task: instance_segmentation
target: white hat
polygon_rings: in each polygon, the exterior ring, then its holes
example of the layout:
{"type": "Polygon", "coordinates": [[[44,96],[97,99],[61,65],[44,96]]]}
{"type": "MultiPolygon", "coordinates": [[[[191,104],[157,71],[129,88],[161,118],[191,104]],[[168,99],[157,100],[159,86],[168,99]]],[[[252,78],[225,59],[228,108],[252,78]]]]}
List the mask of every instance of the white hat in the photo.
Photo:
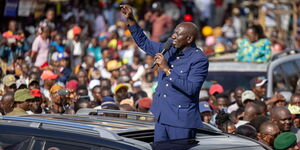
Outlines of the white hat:
{"type": "Polygon", "coordinates": [[[241,96],[242,100],[242,104],[243,103],[247,100],[251,100],[255,101],[256,97],[254,92],[250,90],[247,90],[243,92],[241,96]]]}
{"type": "Polygon", "coordinates": [[[95,80],[91,80],[88,87],[91,91],[95,86],[101,85],[100,84],[100,80],[93,79],[95,80]]]}

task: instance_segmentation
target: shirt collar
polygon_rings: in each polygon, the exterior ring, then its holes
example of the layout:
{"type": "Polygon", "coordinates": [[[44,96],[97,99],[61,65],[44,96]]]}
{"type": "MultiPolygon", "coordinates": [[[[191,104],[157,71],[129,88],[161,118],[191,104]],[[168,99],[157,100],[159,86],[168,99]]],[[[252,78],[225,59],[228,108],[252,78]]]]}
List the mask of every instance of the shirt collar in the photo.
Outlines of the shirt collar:
{"type": "Polygon", "coordinates": [[[189,47],[184,50],[180,51],[179,51],[178,55],[181,56],[187,56],[191,55],[194,50],[195,50],[196,46],[196,44],[194,43],[189,47]]]}

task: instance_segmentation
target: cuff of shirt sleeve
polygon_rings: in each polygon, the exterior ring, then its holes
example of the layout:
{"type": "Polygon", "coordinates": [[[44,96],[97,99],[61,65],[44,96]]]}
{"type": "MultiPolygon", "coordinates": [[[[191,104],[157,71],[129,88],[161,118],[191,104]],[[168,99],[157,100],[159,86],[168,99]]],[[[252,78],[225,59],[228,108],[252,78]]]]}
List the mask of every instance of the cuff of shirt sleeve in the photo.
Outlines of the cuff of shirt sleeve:
{"type": "Polygon", "coordinates": [[[136,32],[138,29],[138,24],[137,23],[131,26],[129,25],[127,25],[128,29],[132,32],[136,32]]]}

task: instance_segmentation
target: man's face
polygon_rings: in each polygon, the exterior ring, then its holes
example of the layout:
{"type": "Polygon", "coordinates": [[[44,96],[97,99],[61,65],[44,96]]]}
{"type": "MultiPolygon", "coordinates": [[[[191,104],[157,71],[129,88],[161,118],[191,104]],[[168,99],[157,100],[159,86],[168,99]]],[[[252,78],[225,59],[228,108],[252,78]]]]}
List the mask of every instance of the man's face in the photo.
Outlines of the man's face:
{"type": "Polygon", "coordinates": [[[16,85],[17,84],[14,84],[6,88],[7,90],[7,92],[15,92],[17,88],[16,85]]]}
{"type": "Polygon", "coordinates": [[[47,79],[46,81],[45,79],[45,84],[51,87],[52,86],[54,85],[55,81],[54,79],[47,79]]]}
{"type": "Polygon", "coordinates": [[[81,85],[82,84],[86,84],[86,79],[87,79],[86,75],[83,71],[79,71],[81,72],[78,72],[77,76],[79,84],[81,85]]]}
{"type": "Polygon", "coordinates": [[[240,89],[236,91],[234,95],[234,97],[239,107],[240,105],[240,107],[243,106],[241,96],[244,91],[245,90],[240,89]]]}
{"type": "Polygon", "coordinates": [[[235,125],[233,123],[231,126],[230,124],[227,128],[227,133],[234,134],[236,129],[235,125]]]}
{"type": "Polygon", "coordinates": [[[101,91],[100,87],[96,87],[92,90],[92,94],[96,101],[99,101],[97,102],[101,101],[102,97],[101,96],[101,91]]]}
{"type": "Polygon", "coordinates": [[[300,118],[295,118],[293,121],[293,126],[296,128],[300,128],[300,118]]]}
{"type": "Polygon", "coordinates": [[[120,73],[119,69],[114,69],[116,70],[111,71],[112,77],[117,78],[120,76],[120,73]]]}
{"type": "Polygon", "coordinates": [[[204,112],[201,113],[201,114],[203,117],[203,121],[206,123],[210,123],[211,117],[212,117],[212,113],[208,111],[204,112]]]}
{"type": "Polygon", "coordinates": [[[54,15],[55,15],[54,11],[50,10],[49,10],[46,15],[46,18],[51,21],[54,19],[54,15]]]}
{"type": "Polygon", "coordinates": [[[174,32],[171,37],[173,41],[173,46],[178,49],[182,49],[188,44],[187,39],[188,37],[185,27],[181,24],[179,25],[175,28],[174,32]]]}
{"type": "Polygon", "coordinates": [[[291,127],[292,121],[292,117],[290,113],[285,112],[281,112],[276,118],[275,116],[275,123],[278,125],[279,129],[283,132],[289,132],[291,127]]]}
{"type": "Polygon", "coordinates": [[[300,107],[300,97],[298,96],[293,96],[291,100],[291,105],[297,106],[300,107]]]}
{"type": "Polygon", "coordinates": [[[29,66],[25,63],[24,62],[21,66],[21,71],[24,73],[22,74],[27,74],[29,70],[29,66]]]}
{"type": "Polygon", "coordinates": [[[101,93],[102,97],[111,96],[113,94],[108,90],[105,90],[101,91],[101,93]]]}
{"type": "Polygon", "coordinates": [[[259,136],[260,139],[266,144],[270,146],[274,146],[273,145],[274,140],[276,137],[280,132],[279,128],[277,126],[276,128],[272,127],[267,127],[269,128],[264,130],[266,131],[264,133],[260,133],[259,136]]]}
{"type": "Polygon", "coordinates": [[[223,109],[221,108],[226,108],[228,105],[227,100],[228,102],[228,99],[221,97],[222,98],[218,98],[217,101],[217,105],[219,110],[223,109]]]}
{"type": "Polygon", "coordinates": [[[29,88],[30,90],[35,89],[40,89],[39,83],[36,82],[32,82],[29,86],[29,88]]]}
{"type": "Polygon", "coordinates": [[[123,87],[121,88],[116,92],[116,95],[119,99],[120,97],[120,100],[127,98],[128,92],[127,94],[127,89],[123,87]]]}
{"type": "Polygon", "coordinates": [[[61,96],[59,96],[57,92],[53,92],[55,93],[51,93],[50,96],[53,103],[58,104],[62,104],[61,96]]]}
{"type": "Polygon", "coordinates": [[[41,106],[41,102],[42,102],[41,98],[35,98],[33,99],[32,99],[29,101],[30,109],[33,113],[41,113],[42,111],[41,106]]]}
{"type": "Polygon", "coordinates": [[[258,86],[253,89],[255,90],[253,90],[256,95],[260,98],[264,97],[266,92],[266,90],[265,86],[258,86]]]}
{"type": "Polygon", "coordinates": [[[30,110],[29,107],[30,109],[30,104],[28,100],[24,101],[26,102],[23,102],[20,104],[22,109],[24,109],[26,111],[30,110]]]}

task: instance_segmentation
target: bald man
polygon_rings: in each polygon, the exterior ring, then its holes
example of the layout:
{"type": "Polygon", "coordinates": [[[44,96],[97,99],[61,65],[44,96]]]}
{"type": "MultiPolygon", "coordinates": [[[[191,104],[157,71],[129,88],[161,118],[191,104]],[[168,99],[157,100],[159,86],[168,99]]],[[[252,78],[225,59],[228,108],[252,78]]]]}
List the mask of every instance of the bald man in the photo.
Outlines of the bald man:
{"type": "Polygon", "coordinates": [[[171,37],[171,41],[173,45],[164,55],[161,53],[165,44],[163,43],[155,42],[148,39],[143,32],[142,28],[139,26],[134,18],[131,7],[127,5],[121,5],[121,11],[127,19],[128,27],[137,45],[147,53],[152,56],[155,56],[157,66],[159,70],[158,83],[153,99],[154,99],[150,110],[154,115],[156,120],[154,142],[179,139],[191,138],[195,138],[196,132],[196,128],[199,128],[203,125],[199,113],[199,108],[198,104],[199,94],[202,85],[206,78],[208,70],[208,59],[202,51],[196,47],[195,41],[197,38],[199,31],[197,26],[190,22],[184,22],[177,25],[171,37]]]}
{"type": "Polygon", "coordinates": [[[279,107],[275,107],[271,110],[270,119],[270,120],[276,124],[277,124],[281,131],[282,132],[289,132],[291,128],[292,120],[292,116],[290,112],[286,107],[281,106],[279,107]]]}
{"type": "Polygon", "coordinates": [[[252,119],[258,116],[261,116],[263,114],[261,109],[262,108],[257,105],[258,104],[253,103],[251,104],[247,104],[244,111],[244,115],[243,120],[239,120],[239,122],[235,125],[237,129],[240,126],[250,122],[252,119]]]}
{"type": "Polygon", "coordinates": [[[257,136],[259,140],[260,141],[267,145],[271,147],[273,147],[273,144],[274,140],[276,137],[280,132],[280,130],[278,126],[274,123],[270,121],[266,121],[263,123],[262,124],[259,129],[259,134],[258,132],[257,136]]]}

